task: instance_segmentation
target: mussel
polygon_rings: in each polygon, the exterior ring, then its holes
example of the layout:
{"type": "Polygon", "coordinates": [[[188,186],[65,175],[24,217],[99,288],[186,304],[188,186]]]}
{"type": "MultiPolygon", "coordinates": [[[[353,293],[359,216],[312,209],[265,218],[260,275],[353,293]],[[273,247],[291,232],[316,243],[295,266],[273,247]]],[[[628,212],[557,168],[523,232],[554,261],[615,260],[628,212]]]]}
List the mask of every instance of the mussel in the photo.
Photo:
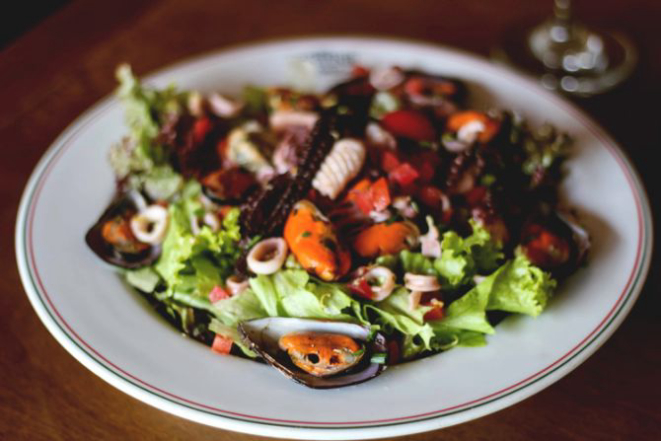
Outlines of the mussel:
{"type": "Polygon", "coordinates": [[[573,213],[566,211],[557,211],[542,215],[534,215],[523,225],[521,239],[521,250],[532,263],[543,269],[551,272],[555,277],[565,277],[572,273],[584,263],[591,244],[589,234],[579,223],[573,213]]]}
{"type": "Polygon", "coordinates": [[[251,173],[246,170],[239,167],[234,167],[217,170],[207,175],[201,180],[202,184],[202,191],[209,199],[218,204],[223,204],[236,203],[240,201],[258,187],[258,183],[251,173]]]}
{"type": "Polygon", "coordinates": [[[354,323],[326,320],[272,317],[241,322],[239,330],[251,349],[257,353],[269,364],[296,382],[312,388],[323,389],[347,386],[366,381],[380,374],[385,368],[386,341],[384,336],[378,333],[370,340],[370,329],[354,323]]]}
{"type": "Polygon", "coordinates": [[[131,221],[137,213],[143,211],[146,205],[143,195],[137,193],[126,193],[117,195],[95,224],[89,229],[85,237],[86,243],[95,254],[104,261],[113,265],[128,269],[134,269],[149,265],[157,260],[161,253],[161,245],[142,242],[138,240],[132,232],[131,221]]]}

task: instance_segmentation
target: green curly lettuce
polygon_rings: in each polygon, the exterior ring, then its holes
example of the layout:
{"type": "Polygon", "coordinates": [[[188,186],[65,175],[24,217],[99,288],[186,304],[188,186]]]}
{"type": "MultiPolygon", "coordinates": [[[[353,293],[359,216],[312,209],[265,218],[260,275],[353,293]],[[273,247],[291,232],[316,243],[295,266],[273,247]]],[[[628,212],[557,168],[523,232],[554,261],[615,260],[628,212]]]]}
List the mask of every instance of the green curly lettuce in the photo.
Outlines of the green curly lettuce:
{"type": "Polygon", "coordinates": [[[143,189],[154,199],[171,199],[181,188],[184,182],[180,175],[173,170],[168,149],[158,139],[159,132],[168,119],[174,118],[183,111],[187,94],[180,92],[173,86],[161,89],[146,87],[133,74],[129,66],[124,64],[119,66],[115,74],[120,84],[116,92],[125,109],[125,117],[130,130],[130,136],[110,148],[109,159],[117,178],[121,180],[128,178],[127,183],[131,188],[143,189]]]}
{"type": "Polygon", "coordinates": [[[416,274],[435,275],[439,278],[444,289],[455,290],[462,287],[471,285],[475,275],[492,273],[498,267],[504,256],[501,245],[492,240],[490,234],[483,226],[471,221],[473,233],[464,239],[452,230],[444,233],[441,240],[441,258],[430,258],[419,253],[406,250],[401,251],[398,255],[382,256],[377,259],[376,264],[386,266],[393,270],[399,269],[404,273],[408,272],[416,274]]]}
{"type": "Polygon", "coordinates": [[[259,275],[249,279],[250,288],[238,295],[218,301],[213,306],[214,314],[225,324],[229,326],[235,326],[242,321],[256,318],[269,317],[288,317],[322,319],[330,319],[344,321],[367,323],[362,317],[359,302],[346,293],[342,285],[323,282],[311,277],[307,272],[301,269],[283,269],[272,275],[259,275]]]}
{"type": "Polygon", "coordinates": [[[240,254],[239,241],[241,237],[239,223],[239,209],[232,209],[224,217],[219,231],[213,231],[209,226],[202,226],[197,234],[192,234],[190,217],[201,215],[203,209],[199,200],[200,188],[198,183],[190,182],[184,190],[182,199],[170,205],[169,212],[169,228],[162,246],[162,255],[153,268],[167,284],[166,296],[172,296],[175,292],[205,298],[214,286],[221,285],[226,278],[233,273],[234,265],[240,254]]]}
{"type": "Polygon", "coordinates": [[[375,317],[375,321],[386,329],[385,330],[395,329],[403,334],[404,338],[402,348],[402,356],[406,359],[412,358],[421,352],[432,349],[431,343],[434,333],[430,325],[424,321],[424,315],[432,308],[425,306],[420,306],[411,310],[409,303],[409,292],[406,288],[400,287],[384,300],[373,304],[366,304],[364,308],[367,316],[371,311],[375,317]]]}
{"type": "Polygon", "coordinates": [[[475,275],[490,272],[497,268],[504,255],[499,244],[492,240],[488,231],[482,225],[470,220],[473,231],[470,236],[463,238],[453,231],[449,231],[443,234],[441,245],[442,252],[441,257],[434,260],[433,265],[445,286],[456,288],[471,282],[475,275]]]}
{"type": "Polygon", "coordinates": [[[519,256],[507,262],[461,297],[450,304],[441,325],[492,335],[495,331],[487,319],[486,311],[493,310],[525,314],[535,317],[540,314],[545,307],[555,288],[556,282],[549,274],[534,266],[523,256],[519,256]]]}

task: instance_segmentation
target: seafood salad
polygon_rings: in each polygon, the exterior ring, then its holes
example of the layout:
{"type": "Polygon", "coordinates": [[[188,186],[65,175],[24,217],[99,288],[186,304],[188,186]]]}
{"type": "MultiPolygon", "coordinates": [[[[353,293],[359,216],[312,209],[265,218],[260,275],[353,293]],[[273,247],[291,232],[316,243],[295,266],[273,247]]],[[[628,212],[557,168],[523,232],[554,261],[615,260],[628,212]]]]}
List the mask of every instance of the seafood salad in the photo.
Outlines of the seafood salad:
{"type": "Polygon", "coordinates": [[[557,190],[571,142],[568,136],[547,125],[532,128],[519,116],[507,110],[470,108],[467,86],[460,80],[411,69],[354,67],[350,77],[326,91],[313,93],[295,88],[249,85],[238,96],[147,87],[125,65],[118,67],[118,95],[125,106],[129,135],[110,148],[109,159],[116,176],[116,196],[84,237],[91,251],[118,270],[158,311],[183,333],[210,346],[215,352],[263,360],[297,382],[313,388],[341,387],[366,381],[390,366],[463,346],[484,346],[497,323],[509,314],[540,315],[558,283],[584,264],[590,239],[570,210],[560,207],[557,190]]]}

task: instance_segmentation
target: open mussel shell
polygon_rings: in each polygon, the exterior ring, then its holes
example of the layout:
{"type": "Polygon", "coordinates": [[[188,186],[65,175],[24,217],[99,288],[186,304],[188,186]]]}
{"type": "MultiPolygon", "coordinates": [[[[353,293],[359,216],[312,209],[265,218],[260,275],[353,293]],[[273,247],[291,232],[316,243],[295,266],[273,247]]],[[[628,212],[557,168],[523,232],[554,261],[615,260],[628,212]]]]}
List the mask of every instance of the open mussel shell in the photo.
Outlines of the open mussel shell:
{"type": "Polygon", "coordinates": [[[591,245],[591,241],[590,236],[586,229],[580,224],[576,215],[569,211],[556,211],[555,215],[560,221],[564,223],[569,230],[571,230],[571,235],[574,248],[574,257],[576,266],[582,264],[586,258],[591,245]]]}
{"type": "Polygon", "coordinates": [[[453,93],[449,94],[448,98],[449,98],[456,103],[460,104],[464,102],[467,96],[468,92],[466,85],[463,81],[455,78],[432,74],[414,69],[409,69],[404,71],[407,78],[417,77],[425,79],[431,82],[435,82],[439,84],[451,84],[455,89],[453,93]]]}
{"type": "Polygon", "coordinates": [[[370,333],[368,328],[357,324],[337,321],[272,317],[246,321],[239,324],[239,330],[249,347],[258,354],[269,364],[293,380],[308,387],[319,389],[324,389],[348,386],[366,381],[378,375],[386,368],[385,364],[372,362],[370,357],[374,354],[387,352],[385,336],[378,334],[369,342],[370,333]],[[359,362],[347,370],[335,375],[320,377],[308,373],[297,367],[286,352],[280,348],[279,343],[281,337],[295,333],[308,333],[331,334],[347,336],[362,344],[365,352],[359,362]]]}
{"type": "Polygon", "coordinates": [[[530,218],[523,227],[523,235],[522,240],[524,251],[535,265],[540,266],[542,269],[550,271],[555,277],[562,278],[568,276],[577,270],[585,261],[589,250],[591,246],[591,242],[589,234],[580,224],[575,214],[569,211],[557,210],[544,215],[537,215],[530,218]],[[564,262],[558,265],[546,266],[540,262],[536,262],[526,250],[527,243],[529,244],[530,237],[525,236],[537,226],[566,242],[568,246],[568,255],[564,262]]]}
{"type": "Polygon", "coordinates": [[[85,237],[85,240],[90,249],[100,258],[104,261],[112,265],[128,269],[134,269],[150,265],[158,259],[161,253],[161,245],[155,245],[142,246],[139,251],[133,252],[129,252],[120,250],[104,239],[102,231],[106,222],[118,217],[126,218],[139,211],[136,202],[136,198],[142,198],[141,195],[132,195],[128,193],[117,195],[95,224],[89,229],[85,237]]]}
{"type": "Polygon", "coordinates": [[[218,170],[208,174],[201,181],[203,194],[213,202],[220,205],[229,204],[235,204],[242,201],[258,187],[258,183],[251,173],[246,170],[236,167],[218,170]]]}

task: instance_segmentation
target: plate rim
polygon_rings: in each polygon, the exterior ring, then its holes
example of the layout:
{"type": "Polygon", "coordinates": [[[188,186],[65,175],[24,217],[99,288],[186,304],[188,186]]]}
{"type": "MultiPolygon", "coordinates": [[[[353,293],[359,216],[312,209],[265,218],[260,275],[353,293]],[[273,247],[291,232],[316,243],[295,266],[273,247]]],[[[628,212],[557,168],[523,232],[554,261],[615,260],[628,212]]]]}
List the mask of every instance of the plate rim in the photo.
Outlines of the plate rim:
{"type": "MultiPolygon", "coordinates": [[[[91,371],[118,389],[161,410],[205,424],[221,428],[260,435],[323,439],[366,438],[408,434],[445,427],[483,416],[514,404],[540,391],[568,374],[606,342],[627,316],[641,291],[650,266],[653,237],[652,217],[648,198],[638,173],[622,148],[591,118],[572,103],[541,88],[529,77],[490,63],[488,59],[469,52],[425,41],[377,36],[355,35],[330,35],[310,38],[298,37],[258,41],[227,47],[185,58],[145,76],[147,81],[166,73],[171,73],[195,63],[199,63],[235,52],[299,44],[354,42],[418,47],[463,58],[472,63],[488,67],[504,77],[508,76],[536,94],[540,94],[579,120],[610,152],[619,164],[636,199],[638,224],[640,229],[635,264],[624,290],[606,316],[592,332],[566,354],[542,370],[513,385],[482,398],[450,408],[407,417],[345,423],[292,421],[243,415],[219,409],[224,414],[212,413],[174,401],[138,385],[116,373],[91,355],[72,338],[52,314],[40,291],[44,289],[33,264],[34,254],[29,252],[28,237],[32,224],[30,216],[37,204],[39,186],[44,183],[51,169],[78,133],[114,106],[114,98],[109,94],[75,119],[52,143],[43,155],[32,173],[23,193],[17,215],[15,238],[16,255],[21,280],[33,307],[48,330],[67,351],[91,371]]],[[[70,333],[83,342],[73,329],[69,328],[70,333]]],[[[55,306],[51,302],[50,307],[57,313],[55,306]]],[[[161,390],[161,394],[173,395],[161,390]]]]}

